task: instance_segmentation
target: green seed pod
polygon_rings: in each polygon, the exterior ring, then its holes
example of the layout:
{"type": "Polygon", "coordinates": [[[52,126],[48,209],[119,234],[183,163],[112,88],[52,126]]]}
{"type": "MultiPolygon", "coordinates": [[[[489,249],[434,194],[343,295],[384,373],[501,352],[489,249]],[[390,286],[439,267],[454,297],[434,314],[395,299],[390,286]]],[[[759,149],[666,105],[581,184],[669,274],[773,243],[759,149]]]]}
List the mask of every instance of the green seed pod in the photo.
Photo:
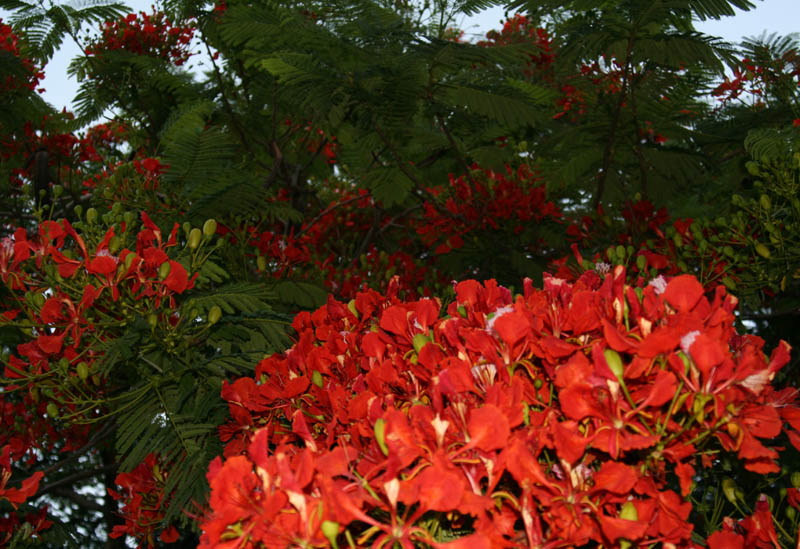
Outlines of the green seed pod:
{"type": "Polygon", "coordinates": [[[45,298],[43,294],[39,292],[34,292],[31,297],[31,299],[33,303],[37,308],[41,308],[44,304],[45,302],[45,298]]]}
{"type": "Polygon", "coordinates": [[[220,319],[222,315],[222,311],[220,307],[215,305],[209,309],[208,316],[208,321],[209,325],[213,325],[217,323],[220,319]]]}
{"type": "Polygon", "coordinates": [[[763,210],[764,209],[768,213],[771,209],[771,201],[768,195],[764,194],[763,193],[760,197],[760,204],[763,210]]]}
{"type": "Polygon", "coordinates": [[[382,418],[378,418],[374,425],[374,433],[376,441],[380,449],[384,456],[388,456],[389,452],[388,447],[386,443],[385,437],[386,421],[382,418]]]}
{"type": "Polygon", "coordinates": [[[88,378],[89,370],[88,364],[84,361],[80,361],[77,366],[77,373],[79,378],[84,381],[88,378]]]}
{"type": "Polygon", "coordinates": [[[154,330],[158,323],[158,316],[154,313],[150,313],[147,317],[147,321],[150,327],[154,330]]]}
{"type": "Polygon", "coordinates": [[[136,220],[136,215],[134,212],[130,211],[126,211],[123,215],[123,219],[127,226],[128,225],[132,225],[136,220]]]}
{"type": "Polygon", "coordinates": [[[791,521],[794,521],[796,517],[796,512],[795,508],[791,506],[787,506],[785,510],[786,517],[791,521]]]}
{"type": "Polygon", "coordinates": [[[615,253],[616,251],[616,257],[621,260],[623,261],[626,256],[626,250],[624,246],[620,245],[619,244],[616,248],[615,253]]]}
{"type": "Polygon", "coordinates": [[[54,198],[58,198],[63,195],[64,189],[62,185],[54,185],[53,190],[52,190],[54,198]]]}
{"type": "Polygon", "coordinates": [[[79,204],[75,206],[73,210],[75,214],[79,219],[83,212],[83,206],[79,204]]]}
{"type": "Polygon", "coordinates": [[[313,369],[312,374],[312,383],[317,386],[317,387],[322,388],[324,384],[324,381],[322,375],[319,371],[313,369]]]}
{"type": "Polygon", "coordinates": [[[771,255],[770,251],[765,245],[761,243],[757,243],[755,247],[755,251],[761,256],[766,259],[769,259],[771,255]]]}
{"type": "Polygon", "coordinates": [[[92,207],[87,210],[86,215],[86,220],[89,224],[93,224],[97,221],[98,215],[98,213],[96,209],[92,207]]]}
{"type": "Polygon", "coordinates": [[[604,350],[604,356],[609,368],[619,381],[623,381],[624,369],[623,364],[620,355],[613,349],[608,348],[604,350]]]}
{"type": "Polygon", "coordinates": [[[47,404],[46,409],[48,415],[53,418],[57,418],[59,414],[59,410],[56,404],[52,402],[51,402],[47,404]]]}
{"type": "Polygon", "coordinates": [[[208,238],[212,237],[216,234],[217,226],[217,222],[213,219],[209,219],[204,223],[202,231],[204,236],[208,238]]]}
{"type": "Polygon", "coordinates": [[[164,261],[159,268],[158,273],[159,279],[162,280],[166,279],[169,275],[171,270],[171,265],[168,261],[164,261]]]}
{"type": "Polygon", "coordinates": [[[636,265],[639,271],[645,271],[647,267],[647,261],[646,256],[642,255],[638,255],[636,259],[636,265]]]}
{"type": "Polygon", "coordinates": [[[188,247],[193,250],[198,248],[201,242],[202,238],[202,234],[201,230],[197,228],[193,228],[189,233],[188,240],[188,247]]]}

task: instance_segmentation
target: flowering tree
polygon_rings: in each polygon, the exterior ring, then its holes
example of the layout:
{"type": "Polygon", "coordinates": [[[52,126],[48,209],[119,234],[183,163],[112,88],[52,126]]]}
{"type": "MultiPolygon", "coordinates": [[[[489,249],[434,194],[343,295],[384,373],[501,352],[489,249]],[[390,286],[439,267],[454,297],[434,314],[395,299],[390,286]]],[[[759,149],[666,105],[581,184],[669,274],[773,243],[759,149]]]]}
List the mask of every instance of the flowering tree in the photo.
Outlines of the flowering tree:
{"type": "Polygon", "coordinates": [[[267,547],[304,546],[449,547],[796,547],[800,522],[800,416],[791,346],[797,338],[800,214],[797,44],[788,39],[749,40],[739,50],[693,31],[693,18],[719,18],[747,1],[611,2],[592,10],[573,2],[516,2],[519,12],[480,40],[467,40],[455,23],[491,1],[424,4],[378,2],[170,3],[134,14],[113,3],[82,8],[0,0],[12,17],[0,26],[0,85],[12,108],[0,107],[3,200],[0,251],[0,342],[4,359],[0,397],[0,544],[267,547]],[[64,39],[77,42],[82,52],[69,69],[81,82],[74,113],[53,111],[38,96],[41,68],[64,39]]]}

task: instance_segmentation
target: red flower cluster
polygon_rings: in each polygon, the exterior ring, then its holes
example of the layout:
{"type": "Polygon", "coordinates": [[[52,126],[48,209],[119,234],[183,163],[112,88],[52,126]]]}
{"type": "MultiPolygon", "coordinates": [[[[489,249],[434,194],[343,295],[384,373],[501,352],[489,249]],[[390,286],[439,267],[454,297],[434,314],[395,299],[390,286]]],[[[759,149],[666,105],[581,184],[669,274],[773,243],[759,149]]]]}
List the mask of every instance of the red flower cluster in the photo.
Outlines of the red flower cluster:
{"type": "Polygon", "coordinates": [[[106,21],[103,27],[101,36],[97,41],[86,48],[86,55],[101,56],[107,51],[121,50],[136,54],[157,57],[171,62],[178,66],[183,65],[192,54],[189,50],[189,45],[194,33],[194,27],[186,27],[174,26],[162,11],[154,11],[152,15],[143,12],[129,14],[114,21],[106,21]]]}
{"type": "MultiPolygon", "coordinates": [[[[533,221],[540,222],[545,219],[558,220],[561,214],[553,202],[547,201],[545,187],[531,169],[523,164],[515,171],[507,165],[505,173],[484,169],[475,164],[471,167],[471,176],[462,175],[457,178],[451,174],[449,194],[444,202],[443,211],[430,202],[424,203],[424,216],[417,227],[417,232],[425,245],[433,248],[435,254],[443,254],[462,246],[464,237],[472,231],[506,230],[513,234],[519,234],[533,221]]],[[[439,194],[442,189],[430,189],[432,193],[439,194]]]]}
{"type": "MultiPolygon", "coordinates": [[[[767,360],[758,337],[737,335],[732,327],[737,300],[720,287],[708,298],[695,278],[685,275],[636,287],[627,286],[625,269],[618,267],[604,279],[592,270],[572,284],[547,276],[542,291],[526,280],[523,294],[515,296],[494,282],[463,281],[455,286],[456,299],[442,317],[438,300],[400,301],[394,283],[384,296],[369,290],[346,304],[332,300],[313,313],[299,313],[293,324],[299,338],[292,349],[259,362],[254,378],[242,378],[222,387],[233,419],[222,428],[226,460],[216,459],[209,468],[210,509],[202,522],[202,548],[223,544],[258,547],[357,545],[412,547],[416,543],[455,548],[580,546],[592,542],[609,546],[654,545],[693,547],[689,495],[697,468],[711,468],[722,455],[737,456],[749,470],[761,473],[778,471],[776,437],[782,433],[800,450],[800,413],[794,388],[777,392],[769,382],[789,358],[789,346],[782,342],[767,360]],[[441,532],[458,533],[459,539],[446,543],[441,532]]],[[[710,538],[711,547],[722,548],[720,540],[761,538],[769,512],[759,503],[753,516],[710,538]]]]}
{"type": "Polygon", "coordinates": [[[535,67],[535,71],[531,69],[525,72],[529,75],[538,74],[550,68],[556,58],[552,48],[552,39],[546,30],[533,24],[528,17],[517,13],[511,18],[506,20],[501,31],[491,30],[486,34],[487,41],[477,42],[479,46],[488,47],[511,44],[531,43],[538,52],[529,54],[528,67],[535,67]]]}
{"type": "Polygon", "coordinates": [[[743,97],[749,97],[753,106],[759,108],[764,106],[770,94],[788,94],[796,97],[800,87],[800,52],[793,49],[788,50],[777,56],[767,48],[760,48],[758,59],[742,58],[739,67],[734,68],[732,77],[726,77],[724,81],[712,91],[712,95],[718,98],[721,103],[729,103],[737,99],[744,102],[743,97]]]}
{"type": "Polygon", "coordinates": [[[343,262],[342,257],[352,256],[352,247],[358,245],[374,223],[373,210],[376,203],[366,190],[361,190],[357,193],[344,193],[317,216],[303,225],[296,234],[281,234],[278,229],[258,232],[254,228],[249,235],[251,245],[257,249],[259,270],[277,278],[287,276],[322,278],[328,290],[338,296],[345,298],[353,297],[363,288],[384,289],[391,277],[397,274],[403,287],[422,295],[442,281],[432,277],[436,275],[408,253],[399,250],[388,253],[372,244],[353,261],[343,262]]]}
{"type": "MultiPolygon", "coordinates": [[[[0,452],[0,501],[5,500],[9,502],[14,509],[36,493],[43,473],[37,472],[23,480],[20,488],[8,488],[7,484],[11,477],[11,450],[9,446],[3,446],[0,452]]],[[[10,542],[13,533],[22,527],[20,519],[15,513],[7,517],[0,516],[0,545],[4,546],[10,542]]],[[[47,507],[43,507],[38,513],[32,513],[24,518],[30,527],[30,536],[40,531],[48,528],[52,524],[46,518],[47,507]]]]}
{"type": "MultiPolygon", "coordinates": [[[[124,524],[115,526],[110,534],[111,539],[129,535],[139,540],[140,548],[145,545],[149,548],[155,547],[155,530],[160,529],[164,513],[163,493],[168,472],[161,467],[156,456],[151,453],[130,473],[120,473],[116,478],[116,484],[122,487],[122,493],[109,489],[108,491],[112,498],[123,503],[121,515],[125,520],[124,524]]],[[[177,529],[172,525],[161,531],[159,538],[166,543],[176,542],[179,536],[177,529]]]]}
{"type": "Polygon", "coordinates": [[[3,81],[0,81],[0,93],[9,93],[20,88],[25,88],[29,90],[35,90],[39,84],[40,80],[44,78],[44,74],[40,69],[36,67],[32,60],[21,57],[20,44],[19,36],[15,33],[10,25],[5,25],[0,17],[0,50],[8,53],[14,57],[21,58],[22,63],[25,70],[28,73],[25,78],[21,80],[12,74],[7,75],[3,81]]]}
{"type": "MultiPolygon", "coordinates": [[[[83,239],[65,219],[60,223],[48,221],[41,224],[37,238],[29,239],[24,229],[17,229],[13,237],[4,238],[0,247],[0,278],[19,298],[19,308],[3,312],[3,316],[8,322],[24,311],[39,328],[32,335],[32,340],[17,347],[17,354],[10,357],[4,376],[13,379],[22,379],[31,374],[40,375],[63,368],[69,371],[64,375],[86,377],[86,373],[80,373],[84,366],[91,371],[95,353],[81,341],[89,335],[102,338],[102,323],[96,321],[97,314],[109,320],[112,326],[122,312],[112,312],[109,306],[119,300],[121,292],[133,301],[145,300],[157,309],[164,300],[174,309],[174,296],[192,287],[193,281],[182,264],[169,258],[165,249],[176,245],[177,223],[166,242],[162,241],[161,230],[142,212],[143,228],[136,236],[136,252],[126,248],[119,251],[114,228],[109,229],[95,249],[88,251],[83,239]],[[29,272],[45,271],[62,284],[54,286],[29,272]],[[71,287],[76,280],[81,289],[78,295],[71,287]],[[68,250],[64,243],[71,238],[72,242],[68,250]]],[[[37,409],[36,402],[29,402],[31,411],[37,409]]],[[[86,426],[75,427],[85,431],[86,426]]]]}

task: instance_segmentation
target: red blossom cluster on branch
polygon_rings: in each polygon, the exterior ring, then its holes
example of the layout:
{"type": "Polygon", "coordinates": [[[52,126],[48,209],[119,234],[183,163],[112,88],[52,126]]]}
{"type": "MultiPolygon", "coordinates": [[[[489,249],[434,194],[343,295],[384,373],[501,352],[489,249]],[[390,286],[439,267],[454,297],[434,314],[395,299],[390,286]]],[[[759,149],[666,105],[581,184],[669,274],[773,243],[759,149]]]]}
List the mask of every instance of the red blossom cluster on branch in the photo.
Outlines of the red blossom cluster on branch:
{"type": "Polygon", "coordinates": [[[431,248],[435,254],[443,254],[463,246],[464,238],[472,232],[506,230],[511,234],[518,234],[533,222],[541,222],[546,219],[558,220],[561,214],[557,206],[546,198],[546,189],[532,169],[523,163],[515,171],[508,165],[504,173],[485,169],[474,163],[470,175],[450,176],[448,189],[429,189],[434,196],[440,197],[444,207],[440,209],[431,201],[424,203],[424,213],[416,229],[425,245],[431,248]]]}
{"type": "Polygon", "coordinates": [[[164,13],[159,11],[154,11],[151,15],[144,12],[132,13],[113,21],[106,21],[102,29],[102,33],[98,40],[86,48],[86,54],[92,56],[102,56],[105,52],[118,50],[125,51],[139,55],[146,55],[160,58],[171,62],[178,66],[183,65],[192,54],[188,49],[195,30],[192,26],[174,26],[164,13]]]}
{"type": "Polygon", "coordinates": [[[712,96],[717,97],[719,102],[724,104],[747,98],[752,101],[752,106],[758,108],[764,107],[770,96],[776,94],[790,97],[797,94],[800,89],[800,52],[793,49],[788,50],[779,55],[775,55],[766,48],[759,48],[759,59],[742,58],[739,66],[733,69],[732,77],[728,77],[712,91],[712,96]]]}
{"type": "MultiPolygon", "coordinates": [[[[395,283],[384,293],[362,292],[347,304],[330,299],[321,309],[295,317],[298,341],[288,352],[263,359],[254,376],[224,384],[223,397],[228,401],[232,420],[222,428],[226,460],[215,459],[208,472],[211,489],[210,508],[202,524],[202,548],[224,543],[260,547],[352,545],[376,547],[420,543],[452,548],[580,546],[592,542],[614,547],[659,543],[692,548],[691,502],[686,500],[698,469],[713,467],[721,455],[737,456],[748,470],[760,473],[779,472],[777,438],[782,432],[800,450],[800,414],[794,389],[774,390],[770,381],[789,358],[789,346],[782,342],[767,360],[760,337],[738,335],[732,327],[737,300],[720,287],[710,296],[689,274],[634,287],[627,284],[625,268],[618,267],[603,279],[592,270],[572,284],[546,275],[542,291],[525,282],[523,294],[515,296],[494,282],[461,281],[455,287],[456,300],[443,313],[439,300],[400,301],[395,283]],[[446,543],[436,533],[442,529],[459,532],[462,538],[446,543]]],[[[759,503],[753,516],[708,538],[713,549],[774,536],[768,509],[759,503]]]]}
{"type": "MultiPolygon", "coordinates": [[[[164,516],[164,504],[163,500],[164,486],[168,472],[159,463],[156,455],[151,453],[129,473],[120,473],[114,482],[122,488],[120,492],[109,489],[109,493],[114,500],[123,502],[120,514],[124,519],[124,524],[115,526],[110,535],[111,539],[129,535],[140,541],[140,546],[155,547],[155,531],[162,528],[161,524],[164,516]]],[[[159,539],[165,543],[174,543],[179,537],[177,529],[172,525],[160,531],[159,539]]]]}
{"type": "Polygon", "coordinates": [[[20,88],[25,88],[29,90],[36,90],[39,83],[44,77],[44,73],[37,67],[31,59],[21,58],[20,43],[19,36],[15,33],[10,25],[5,25],[0,17],[0,50],[9,53],[10,55],[21,59],[23,67],[27,74],[25,78],[21,79],[17,78],[13,75],[8,75],[4,81],[0,82],[0,93],[10,93],[20,88]]]}

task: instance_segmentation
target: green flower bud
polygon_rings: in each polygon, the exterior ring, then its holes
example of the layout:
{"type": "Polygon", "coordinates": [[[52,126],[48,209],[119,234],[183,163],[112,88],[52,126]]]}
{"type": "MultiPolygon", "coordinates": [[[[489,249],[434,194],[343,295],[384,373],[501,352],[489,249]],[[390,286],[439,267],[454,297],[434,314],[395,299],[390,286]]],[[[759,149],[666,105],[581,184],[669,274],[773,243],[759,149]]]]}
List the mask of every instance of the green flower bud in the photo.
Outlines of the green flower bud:
{"type": "Polygon", "coordinates": [[[622,506],[619,517],[626,520],[637,521],[638,519],[638,512],[633,502],[627,500],[622,506]]]}
{"type": "Polygon", "coordinates": [[[119,250],[122,244],[122,240],[117,236],[115,234],[110,240],[108,245],[108,249],[111,254],[116,254],[119,250]]]}
{"type": "Polygon", "coordinates": [[[765,245],[761,243],[757,243],[755,247],[755,251],[761,256],[766,259],[769,259],[771,255],[770,250],[765,245]]]}
{"type": "Polygon", "coordinates": [[[208,313],[208,321],[209,325],[213,325],[217,323],[220,319],[222,315],[222,311],[220,307],[216,305],[212,306],[208,313]]]}
{"type": "Polygon", "coordinates": [[[193,250],[198,248],[200,244],[202,239],[202,235],[201,230],[197,228],[193,228],[189,233],[188,240],[188,247],[193,250]]]}
{"type": "Polygon", "coordinates": [[[612,372],[617,378],[621,382],[623,379],[624,371],[624,367],[620,355],[615,350],[608,348],[604,350],[604,356],[609,368],[612,372]]]}
{"type": "Polygon", "coordinates": [[[728,501],[735,505],[737,501],[736,492],[737,487],[735,481],[729,477],[725,477],[722,482],[722,487],[723,493],[728,501]]]}
{"type": "Polygon", "coordinates": [[[86,220],[89,224],[93,224],[97,221],[98,215],[98,213],[96,209],[92,207],[87,210],[86,215],[86,220]]]}
{"type": "Polygon", "coordinates": [[[430,342],[430,339],[427,335],[420,333],[414,335],[413,342],[412,341],[415,352],[419,353],[426,344],[430,342]]]}
{"type": "Polygon", "coordinates": [[[376,441],[382,453],[387,457],[389,453],[388,447],[386,443],[385,437],[386,421],[382,418],[378,418],[374,425],[374,433],[376,441]]]}
{"type": "Polygon", "coordinates": [[[322,522],[320,527],[321,531],[326,538],[332,546],[336,546],[336,539],[338,535],[339,529],[339,525],[337,522],[326,520],[322,522]]]}
{"type": "Polygon", "coordinates": [[[46,409],[48,415],[53,418],[57,418],[59,414],[59,410],[56,404],[52,402],[47,404],[46,409]]]}
{"type": "Polygon", "coordinates": [[[202,231],[204,236],[208,238],[212,237],[216,234],[217,226],[217,222],[213,219],[209,219],[204,223],[202,231]]]}

